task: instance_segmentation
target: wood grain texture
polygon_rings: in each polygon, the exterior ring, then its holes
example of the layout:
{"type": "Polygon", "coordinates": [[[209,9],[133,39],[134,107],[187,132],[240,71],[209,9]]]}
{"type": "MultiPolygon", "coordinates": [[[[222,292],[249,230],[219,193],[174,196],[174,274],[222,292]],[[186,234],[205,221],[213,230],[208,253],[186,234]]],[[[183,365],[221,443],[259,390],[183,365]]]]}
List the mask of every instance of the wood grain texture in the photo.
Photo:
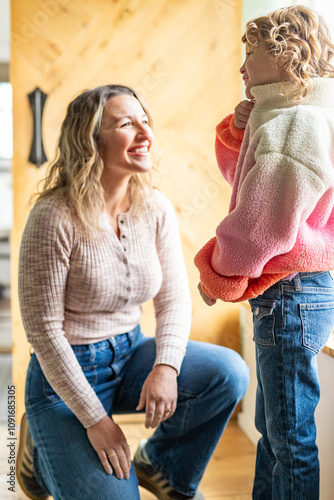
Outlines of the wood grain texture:
{"type": "MultiPolygon", "coordinates": [[[[13,88],[14,138],[13,172],[14,216],[11,246],[12,278],[13,355],[14,381],[18,389],[18,418],[22,415],[24,382],[29,353],[21,321],[17,296],[17,268],[21,236],[29,212],[28,201],[38,182],[45,174],[46,164],[39,170],[28,162],[32,133],[32,119],[27,96],[37,85],[48,95],[43,118],[43,133],[45,150],[49,160],[53,157],[57,138],[67,105],[82,90],[106,83],[123,83],[134,87],[151,108],[155,122],[156,138],[162,152],[162,167],[166,173],[156,176],[155,182],[172,201],[177,210],[193,299],[193,321],[192,338],[214,342],[238,349],[238,305],[219,304],[209,309],[201,300],[197,291],[198,273],[193,263],[194,254],[214,234],[216,226],[228,211],[230,190],[218,172],[214,156],[215,125],[240,101],[241,86],[238,70],[241,58],[240,28],[241,24],[241,0],[11,0],[12,44],[10,77],[13,88]]],[[[155,324],[151,305],[145,305],[142,325],[145,332],[153,336],[155,324]]]]}

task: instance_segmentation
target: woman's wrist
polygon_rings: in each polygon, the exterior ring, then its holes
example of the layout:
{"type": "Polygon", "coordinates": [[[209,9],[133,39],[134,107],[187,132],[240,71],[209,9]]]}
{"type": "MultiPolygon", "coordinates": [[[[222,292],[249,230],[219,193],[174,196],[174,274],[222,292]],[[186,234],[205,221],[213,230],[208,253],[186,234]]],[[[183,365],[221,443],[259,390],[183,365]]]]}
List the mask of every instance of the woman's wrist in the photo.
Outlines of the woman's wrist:
{"type": "Polygon", "coordinates": [[[167,372],[174,373],[177,378],[178,373],[176,369],[173,366],[165,364],[157,364],[154,366],[152,371],[163,373],[169,373],[167,372]]]}

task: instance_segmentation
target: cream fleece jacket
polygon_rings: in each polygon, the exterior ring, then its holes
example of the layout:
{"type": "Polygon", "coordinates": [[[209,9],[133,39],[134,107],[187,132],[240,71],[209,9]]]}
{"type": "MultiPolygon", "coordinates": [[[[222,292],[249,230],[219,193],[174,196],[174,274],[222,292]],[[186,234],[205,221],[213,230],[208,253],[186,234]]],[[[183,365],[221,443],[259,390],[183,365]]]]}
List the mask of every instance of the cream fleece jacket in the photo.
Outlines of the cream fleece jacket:
{"type": "Polygon", "coordinates": [[[202,287],[209,296],[232,302],[256,297],[280,279],[293,273],[334,269],[334,261],[334,79],[318,78],[313,80],[313,90],[303,101],[297,101],[283,95],[281,83],[257,86],[252,88],[255,103],[242,139],[243,132],[234,127],[233,115],[229,115],[217,128],[216,154],[220,170],[233,187],[229,213],[216,229],[216,237],[210,240],[195,257],[195,264],[199,268],[202,287]]]}

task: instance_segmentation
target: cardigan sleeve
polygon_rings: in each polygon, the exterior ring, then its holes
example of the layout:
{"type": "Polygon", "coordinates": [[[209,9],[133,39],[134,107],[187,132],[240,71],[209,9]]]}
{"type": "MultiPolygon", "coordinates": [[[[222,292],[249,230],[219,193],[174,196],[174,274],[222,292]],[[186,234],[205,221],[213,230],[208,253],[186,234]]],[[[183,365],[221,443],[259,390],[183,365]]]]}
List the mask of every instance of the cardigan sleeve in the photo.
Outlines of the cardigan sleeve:
{"type": "Polygon", "coordinates": [[[61,201],[43,200],[35,205],[30,214],[21,243],[19,265],[19,297],[22,318],[27,337],[33,348],[46,378],[59,397],[63,400],[79,419],[85,428],[101,421],[106,414],[102,404],[87,380],[67,339],[64,334],[63,326],[66,290],[66,281],[70,266],[71,249],[73,244],[74,234],[73,225],[64,205],[61,201]]]}
{"type": "Polygon", "coordinates": [[[230,185],[233,185],[235,172],[241,146],[244,135],[244,129],[237,129],[234,122],[234,112],[223,119],[216,128],[216,137],[215,148],[216,156],[219,168],[224,177],[230,185]]]}
{"type": "Polygon", "coordinates": [[[166,197],[158,193],[162,210],[157,229],[156,242],[157,250],[162,270],[162,285],[154,300],[157,323],[156,330],[156,343],[157,351],[155,364],[167,364],[175,368],[179,374],[183,358],[185,354],[191,326],[191,301],[187,275],[180,238],[177,216],[172,205],[166,197]]]}
{"type": "MultiPolygon", "coordinates": [[[[195,262],[200,271],[200,277],[204,292],[213,297],[228,301],[237,301],[255,297],[274,283],[297,270],[288,266],[277,273],[270,273],[266,269],[275,269],[273,262],[278,258],[291,252],[296,245],[300,248],[299,264],[302,260],[303,238],[308,236],[312,230],[312,213],[331,182],[332,168],[328,154],[330,147],[324,139],[315,141],[317,127],[321,130],[316,120],[302,119],[298,111],[288,120],[280,116],[259,130],[256,139],[257,143],[254,166],[250,169],[242,184],[236,205],[216,229],[216,238],[211,239],[196,256],[195,262]]],[[[310,264],[305,255],[305,265],[310,264]]]]}

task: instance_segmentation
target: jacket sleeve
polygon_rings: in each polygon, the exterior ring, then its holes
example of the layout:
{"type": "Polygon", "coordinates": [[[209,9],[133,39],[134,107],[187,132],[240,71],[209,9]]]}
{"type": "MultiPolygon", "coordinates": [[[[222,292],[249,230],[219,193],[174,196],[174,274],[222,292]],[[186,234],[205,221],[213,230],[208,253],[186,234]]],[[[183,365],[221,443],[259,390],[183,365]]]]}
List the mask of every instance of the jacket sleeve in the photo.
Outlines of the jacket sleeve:
{"type": "Polygon", "coordinates": [[[274,283],[295,271],[287,267],[280,273],[275,274],[268,272],[274,259],[291,252],[298,239],[298,245],[303,248],[302,238],[312,230],[312,221],[310,216],[329,185],[326,171],[332,175],[332,168],[328,156],[329,146],[314,140],[316,123],[311,126],[309,121],[294,118],[288,123],[280,123],[280,118],[258,132],[255,163],[245,178],[238,194],[238,201],[235,207],[217,227],[216,236],[196,255],[195,262],[199,269],[203,289],[209,296],[228,301],[240,301],[257,296],[274,283]],[[279,143],[277,139],[277,129],[290,131],[288,135],[281,134],[279,143]],[[309,151],[304,150],[310,144],[309,151]]]}
{"type": "Polygon", "coordinates": [[[215,148],[217,161],[220,171],[229,184],[233,185],[236,166],[238,159],[242,141],[244,136],[244,129],[237,129],[234,123],[234,113],[230,114],[220,122],[216,128],[216,137],[215,148]]]}
{"type": "Polygon", "coordinates": [[[268,288],[291,273],[264,273],[258,278],[252,278],[245,276],[225,276],[221,275],[214,270],[212,264],[213,253],[218,245],[216,236],[214,237],[199,251],[195,257],[195,264],[199,270],[200,274],[200,280],[203,291],[210,297],[222,300],[226,302],[238,302],[248,300],[256,297],[262,293],[268,288]]]}

